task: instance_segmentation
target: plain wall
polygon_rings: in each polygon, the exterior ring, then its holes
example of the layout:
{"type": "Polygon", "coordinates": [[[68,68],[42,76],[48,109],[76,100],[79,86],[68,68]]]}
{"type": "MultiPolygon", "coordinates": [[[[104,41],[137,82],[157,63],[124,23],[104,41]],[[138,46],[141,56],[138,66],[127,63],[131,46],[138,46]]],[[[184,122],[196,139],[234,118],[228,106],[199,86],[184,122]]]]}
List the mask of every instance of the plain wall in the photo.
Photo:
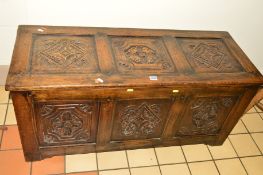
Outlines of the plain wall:
{"type": "Polygon", "coordinates": [[[262,73],[263,71],[263,0],[134,0],[130,1],[120,0],[96,0],[94,1],[88,0],[0,0],[0,65],[10,65],[11,57],[15,39],[17,26],[21,24],[54,25],[87,26],[146,28],[181,29],[198,30],[224,30],[229,32],[262,73]]]}

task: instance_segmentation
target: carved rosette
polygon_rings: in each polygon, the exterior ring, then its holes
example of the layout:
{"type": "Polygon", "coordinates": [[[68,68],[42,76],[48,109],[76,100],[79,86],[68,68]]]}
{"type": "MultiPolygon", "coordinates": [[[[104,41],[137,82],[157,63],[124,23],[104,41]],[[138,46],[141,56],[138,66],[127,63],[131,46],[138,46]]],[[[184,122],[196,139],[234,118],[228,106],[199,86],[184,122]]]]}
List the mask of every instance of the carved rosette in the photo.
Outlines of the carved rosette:
{"type": "Polygon", "coordinates": [[[218,116],[220,112],[224,108],[228,108],[232,106],[233,102],[233,101],[232,97],[200,97],[195,100],[190,109],[192,114],[192,127],[189,126],[187,127],[184,126],[179,129],[178,133],[181,135],[187,135],[200,134],[211,135],[216,134],[219,130],[220,128],[218,120],[218,116]]]}
{"type": "Polygon", "coordinates": [[[160,113],[160,106],[155,104],[150,105],[146,103],[143,103],[139,106],[131,105],[124,108],[120,114],[121,122],[121,132],[123,136],[139,136],[143,135],[145,136],[149,135],[153,133],[156,127],[158,127],[161,122],[160,113]]]}
{"type": "Polygon", "coordinates": [[[75,141],[89,141],[90,137],[91,118],[90,114],[92,113],[92,106],[85,104],[80,104],[76,105],[42,105],[40,110],[41,124],[43,128],[43,141],[45,144],[64,143],[75,141]]]}
{"type": "Polygon", "coordinates": [[[162,42],[159,38],[148,38],[144,39],[133,37],[135,38],[113,38],[113,49],[116,54],[116,60],[118,68],[121,72],[127,72],[137,70],[150,71],[167,72],[171,72],[175,69],[173,64],[162,42]]]}

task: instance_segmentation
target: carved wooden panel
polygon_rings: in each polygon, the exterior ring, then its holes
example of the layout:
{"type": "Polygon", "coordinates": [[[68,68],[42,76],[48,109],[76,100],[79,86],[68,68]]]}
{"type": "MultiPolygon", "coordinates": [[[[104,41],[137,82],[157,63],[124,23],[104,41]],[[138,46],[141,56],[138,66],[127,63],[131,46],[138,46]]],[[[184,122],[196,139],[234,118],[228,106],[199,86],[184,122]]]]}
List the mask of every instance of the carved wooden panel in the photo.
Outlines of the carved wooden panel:
{"type": "Polygon", "coordinates": [[[42,146],[54,145],[83,143],[94,142],[96,133],[97,121],[97,106],[93,103],[66,104],[54,103],[37,103],[36,121],[39,141],[42,146]]]}
{"type": "Polygon", "coordinates": [[[115,56],[115,60],[118,70],[122,73],[131,73],[135,71],[138,72],[153,73],[157,74],[160,73],[175,72],[175,67],[173,62],[169,55],[161,38],[155,37],[114,37],[110,39],[112,42],[112,46],[115,56]]]}
{"type": "Polygon", "coordinates": [[[31,71],[35,73],[90,73],[98,71],[98,66],[95,46],[94,42],[94,38],[90,36],[80,37],[74,36],[36,35],[33,39],[34,44],[32,50],[31,67],[31,71]]]}
{"type": "Polygon", "coordinates": [[[222,123],[225,119],[230,111],[230,110],[235,103],[237,99],[237,97],[230,96],[228,97],[198,97],[193,100],[188,107],[180,123],[179,128],[177,132],[177,135],[213,135],[218,133],[221,127],[222,123]]]}
{"type": "Polygon", "coordinates": [[[132,100],[118,101],[116,104],[113,129],[112,140],[119,140],[151,138],[160,137],[163,129],[164,124],[167,118],[171,103],[171,101],[167,99],[161,99],[159,100],[132,100]]]}
{"type": "Polygon", "coordinates": [[[244,70],[229,51],[224,43],[222,39],[191,39],[177,38],[177,40],[190,64],[196,72],[223,72],[240,72],[244,70]]]}

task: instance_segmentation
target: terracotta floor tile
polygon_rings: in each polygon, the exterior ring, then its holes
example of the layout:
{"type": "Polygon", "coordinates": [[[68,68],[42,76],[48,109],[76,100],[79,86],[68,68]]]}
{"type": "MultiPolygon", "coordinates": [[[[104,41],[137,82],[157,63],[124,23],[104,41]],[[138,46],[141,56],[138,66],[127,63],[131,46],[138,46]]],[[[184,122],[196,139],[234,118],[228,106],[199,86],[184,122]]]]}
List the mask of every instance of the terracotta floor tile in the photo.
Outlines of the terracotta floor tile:
{"type": "Polygon", "coordinates": [[[218,171],[217,171],[216,167],[212,161],[207,161],[205,162],[199,162],[193,163],[189,163],[189,165],[192,175],[219,175],[218,171]]]}
{"type": "Polygon", "coordinates": [[[5,118],[6,114],[6,110],[7,106],[6,104],[0,104],[0,125],[3,125],[4,123],[5,118]]]}
{"type": "Polygon", "coordinates": [[[242,120],[247,128],[250,132],[259,132],[263,131],[263,121],[261,117],[258,113],[252,113],[250,114],[245,114],[242,118],[242,120]]]}
{"type": "Polygon", "coordinates": [[[227,159],[223,160],[219,160],[215,161],[221,175],[246,175],[246,172],[241,163],[239,159],[227,159]]]}
{"type": "Polygon", "coordinates": [[[42,175],[55,174],[64,173],[64,156],[56,156],[51,158],[50,158],[39,161],[36,161],[32,163],[32,174],[30,175],[42,175]]]}
{"type": "Polygon", "coordinates": [[[73,172],[92,171],[97,170],[96,155],[95,153],[91,153],[87,154],[80,154],[70,155],[66,155],[66,173],[73,172]]]}
{"type": "Polygon", "coordinates": [[[30,163],[26,162],[25,161],[22,150],[10,150],[6,151],[0,151],[0,174],[5,175],[29,175],[30,171],[30,163]]]}
{"type": "Polygon", "coordinates": [[[234,149],[231,144],[229,140],[227,138],[223,145],[219,146],[209,146],[209,149],[214,159],[218,159],[227,158],[237,157],[237,156],[234,149]]]}
{"type": "Polygon", "coordinates": [[[255,133],[251,134],[251,135],[255,141],[262,153],[263,151],[263,133],[255,133]]]}
{"type": "Polygon", "coordinates": [[[162,174],[163,175],[175,175],[175,173],[176,171],[176,174],[181,175],[190,175],[190,174],[189,170],[186,164],[177,164],[173,165],[166,165],[160,166],[162,174]]]}
{"type": "Polygon", "coordinates": [[[238,121],[238,122],[231,132],[231,134],[237,134],[244,133],[248,133],[248,132],[241,120],[238,121]]]}
{"type": "Polygon", "coordinates": [[[16,149],[22,149],[22,147],[19,134],[17,125],[10,125],[12,126],[7,126],[7,130],[4,131],[3,137],[2,141],[1,150],[16,149]]]}
{"type": "Polygon", "coordinates": [[[230,135],[229,138],[232,143],[234,147],[237,152],[238,156],[248,156],[259,155],[260,153],[260,152],[252,139],[249,135],[250,134],[241,134],[237,135],[230,135]]]}
{"type": "Polygon", "coordinates": [[[0,103],[8,103],[9,93],[8,91],[5,91],[5,87],[4,86],[0,86],[0,103]]]}
{"type": "Polygon", "coordinates": [[[130,164],[130,167],[146,166],[157,165],[157,162],[154,150],[153,148],[148,148],[150,149],[145,149],[129,150],[127,151],[129,164],[130,164]]]}
{"type": "Polygon", "coordinates": [[[97,171],[94,171],[90,172],[84,172],[72,173],[68,173],[65,175],[98,175],[98,172],[97,171]]]}
{"type": "Polygon", "coordinates": [[[152,167],[135,168],[132,168],[131,171],[131,175],[161,175],[160,172],[159,167],[157,166],[154,166],[152,167]]]}
{"type": "Polygon", "coordinates": [[[125,151],[115,151],[111,152],[107,152],[97,153],[98,162],[98,166],[99,170],[111,169],[124,168],[128,168],[128,164],[126,155],[125,151]]]}
{"type": "Polygon", "coordinates": [[[185,162],[185,159],[182,151],[180,146],[173,146],[169,147],[165,147],[155,148],[157,156],[159,163],[159,164],[163,164],[178,163],[185,162]]]}
{"type": "Polygon", "coordinates": [[[101,171],[100,170],[99,175],[130,175],[129,169],[121,169],[119,170],[115,170],[101,171]]]}
{"type": "Polygon", "coordinates": [[[198,145],[188,145],[182,146],[184,153],[188,162],[198,161],[211,160],[212,160],[212,158],[206,145],[200,144],[196,144],[198,145]]]}
{"type": "Polygon", "coordinates": [[[6,118],[5,125],[13,125],[17,124],[14,110],[13,104],[9,104],[8,107],[7,115],[6,118]]]}
{"type": "Polygon", "coordinates": [[[249,175],[262,175],[263,173],[263,157],[261,156],[257,156],[259,157],[253,157],[241,158],[241,160],[249,175]]]}

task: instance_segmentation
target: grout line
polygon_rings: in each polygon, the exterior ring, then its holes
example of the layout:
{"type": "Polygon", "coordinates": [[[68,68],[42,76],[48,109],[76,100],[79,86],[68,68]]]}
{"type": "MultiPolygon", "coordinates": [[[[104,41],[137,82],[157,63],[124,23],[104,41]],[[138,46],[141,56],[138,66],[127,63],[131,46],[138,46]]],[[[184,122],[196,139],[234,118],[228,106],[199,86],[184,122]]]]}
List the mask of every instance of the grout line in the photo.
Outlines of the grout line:
{"type": "Polygon", "coordinates": [[[155,147],[154,148],[153,147],[154,151],[157,162],[160,173],[162,175],[162,171],[161,170],[159,161],[157,155],[155,147]]]}
{"type": "Polygon", "coordinates": [[[4,124],[4,126],[9,126],[7,125],[6,124],[7,117],[9,106],[9,105],[8,103],[6,110],[4,124]]]}
{"type": "MultiPolygon", "coordinates": [[[[120,170],[124,170],[128,168],[126,167],[122,167],[124,168],[119,168],[105,169],[99,170],[100,172],[105,171],[109,171],[120,170]]],[[[148,167],[157,166],[155,165],[150,165],[150,166],[136,167],[133,168],[141,168],[148,167]]],[[[94,172],[94,170],[92,171],[87,171],[88,172],[94,172]]],[[[85,171],[85,172],[86,172],[86,171],[85,171]]]]}
{"type": "Polygon", "coordinates": [[[215,162],[215,159],[214,159],[212,154],[207,144],[206,146],[207,148],[211,157],[214,164],[219,174],[220,175],[221,174],[215,162]]]}
{"type": "Polygon", "coordinates": [[[130,175],[131,175],[130,163],[129,162],[127,150],[125,150],[126,158],[128,166],[129,172],[130,175]]]}
{"type": "Polygon", "coordinates": [[[256,132],[252,132],[248,133],[250,132],[243,133],[239,133],[229,134],[232,135],[238,135],[249,134],[262,133],[263,133],[263,131],[258,131],[256,132]]]}
{"type": "MultiPolygon", "coordinates": [[[[211,161],[213,160],[204,160],[200,161],[194,161],[186,162],[172,163],[162,164],[162,166],[169,165],[185,164],[188,163],[198,163],[211,161]]],[[[249,156],[235,157],[227,158],[217,159],[213,159],[217,161],[220,160],[226,160],[233,159],[242,158],[257,157],[262,156],[260,155],[252,155],[254,156],[249,156]]],[[[105,171],[118,170],[127,169],[127,167],[123,167],[125,168],[121,168],[105,169],[104,169],[100,171],[105,171]]],[[[149,165],[145,166],[141,166],[131,167],[132,168],[145,168],[150,167],[157,166],[159,165],[149,165]]],[[[90,170],[92,171],[86,171],[88,172],[92,172],[95,170],[90,170]]]]}
{"type": "Polygon", "coordinates": [[[180,146],[182,152],[185,159],[185,162],[189,171],[190,175],[192,175],[192,173],[190,169],[189,165],[184,152],[182,146],[180,146]]]}
{"type": "MultiPolygon", "coordinates": [[[[64,174],[66,174],[66,155],[64,154],[64,174]]],[[[65,152],[64,152],[65,153],[65,152]]]]}
{"type": "Polygon", "coordinates": [[[30,171],[29,175],[32,175],[32,170],[33,162],[30,162],[30,171]]]}
{"type": "Polygon", "coordinates": [[[248,173],[244,165],[241,160],[241,159],[238,154],[230,138],[229,137],[229,141],[235,152],[238,157],[238,158],[242,165],[246,173],[247,175],[248,173]]]}
{"type": "MultiPolygon", "coordinates": [[[[5,126],[7,115],[8,110],[9,106],[8,103],[6,109],[3,123],[2,127],[5,127],[6,125],[5,126]]],[[[1,151],[2,142],[4,134],[4,132],[6,131],[2,130],[0,142],[0,149],[1,151]]]]}
{"type": "Polygon", "coordinates": [[[253,106],[257,112],[258,113],[262,113],[263,111],[261,111],[258,107],[254,106],[253,106]],[[259,109],[259,110],[258,111],[258,109],[259,109]]]}
{"type": "Polygon", "coordinates": [[[244,122],[242,120],[242,122],[247,130],[248,130],[248,133],[251,138],[259,151],[261,154],[262,155],[263,155],[262,152],[254,139],[251,135],[251,133],[248,129],[244,122]]]}
{"type": "Polygon", "coordinates": [[[99,175],[99,170],[98,159],[97,152],[95,152],[96,162],[97,171],[98,175],[99,175]]]}
{"type": "Polygon", "coordinates": [[[263,116],[261,114],[263,113],[258,113],[260,116],[263,121],[263,116]]]}
{"type": "Polygon", "coordinates": [[[5,151],[10,151],[23,150],[22,148],[15,148],[13,149],[6,149],[2,150],[1,148],[0,152],[5,151]]]}

